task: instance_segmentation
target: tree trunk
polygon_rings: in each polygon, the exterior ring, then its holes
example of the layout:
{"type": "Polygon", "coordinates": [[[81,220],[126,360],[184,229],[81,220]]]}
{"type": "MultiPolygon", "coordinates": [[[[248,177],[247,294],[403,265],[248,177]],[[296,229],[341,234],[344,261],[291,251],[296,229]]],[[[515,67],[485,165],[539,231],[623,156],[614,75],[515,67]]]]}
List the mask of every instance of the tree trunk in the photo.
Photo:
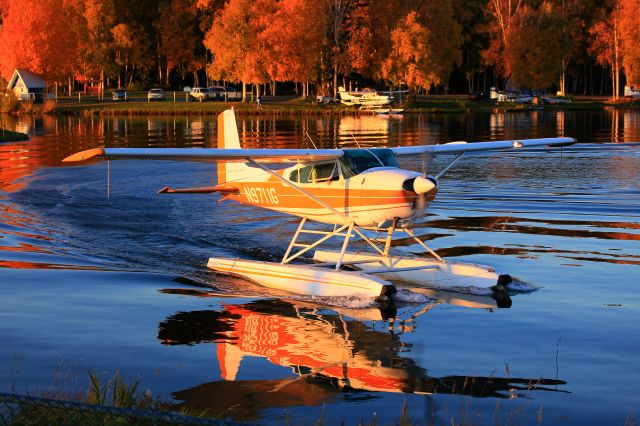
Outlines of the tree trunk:
{"type": "Polygon", "coordinates": [[[559,84],[559,88],[560,96],[565,96],[565,82],[566,66],[566,62],[564,58],[563,58],[561,67],[561,71],[559,84]]]}
{"type": "Polygon", "coordinates": [[[336,98],[337,96],[337,90],[338,72],[338,68],[337,59],[334,58],[334,69],[333,88],[333,97],[336,98]]]}
{"type": "Polygon", "coordinates": [[[246,82],[243,81],[242,84],[242,101],[244,104],[247,100],[247,89],[246,82]]]}

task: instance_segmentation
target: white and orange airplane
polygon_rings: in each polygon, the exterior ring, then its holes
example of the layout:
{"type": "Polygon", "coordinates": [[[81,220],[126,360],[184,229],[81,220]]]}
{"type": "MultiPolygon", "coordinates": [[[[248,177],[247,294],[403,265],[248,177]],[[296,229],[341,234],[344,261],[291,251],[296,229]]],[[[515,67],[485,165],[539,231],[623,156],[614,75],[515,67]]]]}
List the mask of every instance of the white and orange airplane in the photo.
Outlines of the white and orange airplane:
{"type": "Polygon", "coordinates": [[[300,217],[301,221],[280,263],[228,258],[210,258],[206,266],[217,271],[241,276],[264,286],[312,296],[388,296],[396,292],[394,282],[413,287],[457,288],[469,286],[502,290],[512,281],[510,275],[498,275],[491,267],[450,261],[441,258],[413,233],[410,227],[415,219],[423,215],[428,204],[436,195],[439,178],[464,155],[472,152],[517,150],[524,147],[565,146],[575,143],[574,139],[565,137],[468,143],[459,142],[437,145],[385,148],[331,149],[241,149],[234,110],[226,110],[218,116],[218,148],[99,148],[83,151],[64,158],[64,162],[79,162],[95,157],[109,159],[143,159],[210,162],[218,162],[218,185],[211,187],[173,189],[165,187],[159,193],[217,193],[227,199],[300,217]],[[395,157],[429,155],[427,156],[455,155],[454,159],[435,176],[426,176],[419,172],[401,169],[395,157]],[[400,233],[411,238],[426,250],[428,257],[392,254],[390,250],[393,236],[400,233]],[[312,260],[302,256],[334,237],[342,239],[341,250],[315,250],[312,260]],[[347,252],[351,240],[358,237],[365,241],[372,252],[347,252]],[[308,220],[334,226],[326,232],[307,225],[308,220]],[[371,231],[384,231],[386,237],[382,239],[373,238],[371,231]],[[307,263],[292,264],[296,259],[307,263]]]}

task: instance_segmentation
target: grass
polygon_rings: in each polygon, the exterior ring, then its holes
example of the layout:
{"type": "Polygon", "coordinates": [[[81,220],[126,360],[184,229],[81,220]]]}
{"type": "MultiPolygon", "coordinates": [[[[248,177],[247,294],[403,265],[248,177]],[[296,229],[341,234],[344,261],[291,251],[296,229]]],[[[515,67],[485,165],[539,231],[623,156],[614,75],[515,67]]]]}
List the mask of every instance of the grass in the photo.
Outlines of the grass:
{"type": "MultiPolygon", "coordinates": [[[[60,97],[57,103],[52,106],[37,104],[30,108],[19,108],[19,113],[40,113],[104,115],[191,115],[215,115],[231,106],[235,108],[238,114],[245,115],[271,114],[282,115],[303,115],[310,114],[349,115],[372,114],[352,107],[337,103],[325,105],[316,103],[312,98],[303,99],[298,97],[286,96],[271,97],[267,96],[263,98],[263,108],[258,109],[256,102],[224,102],[218,101],[200,102],[193,100],[187,102],[185,92],[165,92],[165,101],[147,102],[146,92],[130,92],[128,101],[113,101],[108,92],[102,100],[95,96],[86,96],[60,97]]],[[[411,96],[404,106],[406,113],[460,113],[470,110],[480,110],[510,112],[520,112],[543,109],[554,110],[599,110],[609,107],[635,108],[640,106],[640,102],[623,99],[616,102],[602,98],[586,97],[575,97],[571,103],[550,105],[517,104],[506,102],[495,102],[490,100],[470,101],[466,95],[411,96]]]]}
{"type": "MultiPolygon", "coordinates": [[[[140,392],[138,379],[125,380],[119,372],[106,381],[97,372],[89,372],[89,386],[86,392],[49,391],[37,396],[18,397],[19,402],[8,402],[0,398],[0,425],[146,425],[168,425],[201,423],[207,421],[233,424],[228,416],[224,421],[219,420],[223,414],[189,411],[185,408],[178,410],[175,404],[152,397],[150,390],[140,392]]],[[[474,407],[475,398],[470,397],[458,399],[457,409],[455,404],[439,406],[434,399],[430,410],[422,410],[418,416],[411,415],[408,401],[405,399],[393,424],[401,426],[446,424],[458,426],[485,425],[498,425],[502,426],[532,424],[540,425],[554,422],[554,418],[546,419],[542,405],[536,408],[529,399],[518,405],[508,404],[509,408],[503,407],[504,401],[497,400],[493,413],[477,411],[474,407]]],[[[320,414],[314,423],[299,423],[291,417],[285,408],[282,421],[283,425],[313,424],[320,426],[328,424],[326,407],[324,405],[320,414]]],[[[379,422],[375,411],[369,419],[362,418],[358,424],[362,426],[377,426],[379,422]]],[[[636,426],[638,422],[637,414],[631,410],[624,422],[624,426],[636,426]]],[[[62,378],[66,381],[66,372],[62,378]]]]}
{"type": "Polygon", "coordinates": [[[327,105],[318,104],[310,100],[305,100],[298,98],[277,98],[277,101],[271,100],[266,101],[262,108],[258,110],[256,102],[224,102],[218,101],[200,102],[192,100],[186,102],[184,93],[176,91],[176,99],[174,103],[173,92],[165,92],[165,101],[147,102],[145,93],[134,93],[130,95],[130,101],[114,101],[106,97],[102,101],[95,97],[81,98],[80,102],[75,98],[61,98],[56,107],[56,112],[64,114],[90,114],[141,115],[145,114],[180,115],[194,114],[203,115],[214,115],[233,106],[239,114],[261,114],[266,113],[287,115],[308,113],[315,114],[358,114],[359,110],[339,104],[327,105]]]}
{"type": "Polygon", "coordinates": [[[29,139],[27,135],[22,133],[16,132],[11,131],[3,129],[0,129],[0,142],[5,142],[24,141],[29,139]]]}
{"type": "Polygon", "coordinates": [[[96,372],[89,372],[90,385],[86,394],[81,393],[69,394],[65,392],[47,392],[39,396],[28,395],[17,402],[0,402],[0,424],[21,425],[152,425],[187,424],[192,423],[194,419],[191,413],[183,410],[179,413],[174,412],[174,405],[152,397],[150,391],[139,392],[139,381],[132,379],[126,382],[118,372],[104,383],[96,372]]]}

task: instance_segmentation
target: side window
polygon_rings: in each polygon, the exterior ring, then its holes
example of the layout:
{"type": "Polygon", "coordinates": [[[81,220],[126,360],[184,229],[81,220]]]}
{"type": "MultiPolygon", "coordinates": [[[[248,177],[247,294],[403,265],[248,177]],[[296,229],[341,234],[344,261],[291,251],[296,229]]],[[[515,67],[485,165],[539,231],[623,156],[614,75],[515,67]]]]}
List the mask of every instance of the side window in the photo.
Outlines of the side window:
{"type": "Polygon", "coordinates": [[[329,180],[334,176],[335,166],[335,162],[329,163],[321,164],[314,166],[314,181],[325,181],[329,180]]]}
{"type": "Polygon", "coordinates": [[[299,182],[302,183],[311,183],[311,173],[313,166],[307,166],[300,169],[299,170],[299,182]]]}
{"type": "Polygon", "coordinates": [[[342,173],[345,179],[351,178],[352,177],[357,174],[352,169],[349,164],[347,160],[343,158],[342,157],[339,161],[340,166],[342,170],[342,173]]]}
{"type": "Polygon", "coordinates": [[[307,166],[291,171],[288,178],[293,182],[304,183],[324,182],[331,180],[336,180],[340,177],[334,161],[330,163],[325,163],[311,166],[307,166]]]}

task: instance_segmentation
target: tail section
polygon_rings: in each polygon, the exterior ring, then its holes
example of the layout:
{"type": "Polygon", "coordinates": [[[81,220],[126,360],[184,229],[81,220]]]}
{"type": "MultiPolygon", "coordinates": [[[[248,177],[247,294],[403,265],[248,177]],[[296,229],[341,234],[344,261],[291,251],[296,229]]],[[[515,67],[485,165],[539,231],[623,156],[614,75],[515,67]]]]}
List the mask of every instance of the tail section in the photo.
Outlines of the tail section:
{"type": "MultiPolygon", "coordinates": [[[[219,114],[218,119],[218,148],[237,149],[241,149],[235,116],[235,112],[232,108],[219,114]]],[[[255,169],[251,168],[244,163],[236,162],[218,162],[218,184],[236,181],[255,175],[255,169]]]]}

